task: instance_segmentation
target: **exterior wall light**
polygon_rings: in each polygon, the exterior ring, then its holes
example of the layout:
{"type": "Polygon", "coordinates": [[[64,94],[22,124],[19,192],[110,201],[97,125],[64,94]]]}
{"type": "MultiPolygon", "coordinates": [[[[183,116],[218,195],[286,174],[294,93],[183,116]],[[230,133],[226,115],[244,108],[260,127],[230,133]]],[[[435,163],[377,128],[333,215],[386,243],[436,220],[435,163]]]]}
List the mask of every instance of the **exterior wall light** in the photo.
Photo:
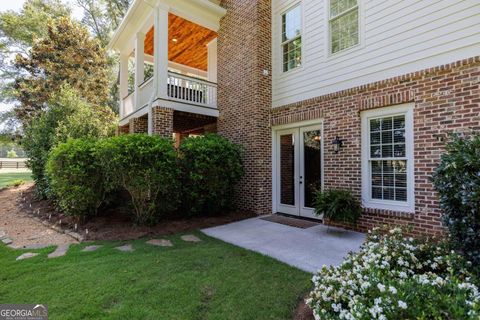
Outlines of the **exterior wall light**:
{"type": "Polygon", "coordinates": [[[337,135],[335,139],[335,140],[332,141],[333,149],[335,153],[337,153],[339,152],[341,147],[343,146],[343,141],[345,140],[340,139],[337,135]]]}

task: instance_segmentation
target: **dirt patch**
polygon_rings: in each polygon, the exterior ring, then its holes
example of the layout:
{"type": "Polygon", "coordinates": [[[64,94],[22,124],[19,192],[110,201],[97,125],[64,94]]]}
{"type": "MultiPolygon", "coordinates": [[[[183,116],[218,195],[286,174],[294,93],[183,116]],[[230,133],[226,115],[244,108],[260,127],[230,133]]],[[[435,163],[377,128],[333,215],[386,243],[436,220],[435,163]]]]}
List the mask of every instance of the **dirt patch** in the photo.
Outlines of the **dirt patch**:
{"type": "Polygon", "coordinates": [[[255,216],[254,214],[247,212],[233,212],[221,216],[186,218],[177,218],[173,220],[160,221],[156,226],[137,226],[133,225],[130,218],[128,209],[124,207],[115,208],[100,212],[98,216],[85,223],[78,223],[73,219],[56,210],[51,201],[39,200],[34,197],[34,186],[30,183],[21,189],[9,189],[10,192],[17,193],[17,197],[21,198],[21,209],[24,214],[39,218],[63,229],[67,230],[71,230],[83,236],[84,240],[129,240],[144,237],[151,237],[178,233],[216,226],[232,222],[241,220],[255,216]]]}
{"type": "Polygon", "coordinates": [[[298,305],[296,310],[295,313],[293,320],[313,320],[316,318],[314,318],[312,310],[306,305],[305,300],[306,299],[302,299],[298,305]]]}
{"type": "Polygon", "coordinates": [[[0,227],[13,242],[12,245],[16,247],[20,247],[29,245],[40,244],[58,245],[77,242],[74,239],[64,234],[59,233],[46,226],[39,221],[32,218],[22,201],[22,193],[27,191],[32,185],[28,184],[15,188],[9,188],[0,190],[0,227]]]}

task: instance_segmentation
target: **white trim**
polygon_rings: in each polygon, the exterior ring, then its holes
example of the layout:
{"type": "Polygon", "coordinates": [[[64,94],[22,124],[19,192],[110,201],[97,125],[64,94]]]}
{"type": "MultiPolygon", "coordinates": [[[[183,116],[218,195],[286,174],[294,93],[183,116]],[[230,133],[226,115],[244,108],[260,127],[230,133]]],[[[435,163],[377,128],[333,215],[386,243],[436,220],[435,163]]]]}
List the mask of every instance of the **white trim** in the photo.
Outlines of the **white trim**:
{"type": "Polygon", "coordinates": [[[278,59],[279,63],[279,75],[285,75],[302,70],[304,65],[304,41],[305,21],[304,8],[303,4],[301,0],[299,0],[291,4],[279,13],[277,19],[278,19],[277,26],[279,30],[279,37],[280,35],[279,44],[279,52],[280,58],[278,59]],[[283,15],[296,8],[298,6],[300,7],[301,23],[300,22],[301,27],[300,34],[292,39],[287,41],[283,41],[283,31],[282,29],[283,25],[282,21],[283,15]],[[284,45],[289,43],[299,38],[301,39],[301,62],[300,66],[295,67],[284,72],[283,49],[284,45]]]}
{"type": "Polygon", "coordinates": [[[415,190],[414,167],[414,158],[413,115],[414,103],[408,103],[399,105],[369,110],[361,112],[361,126],[362,146],[361,150],[362,168],[362,207],[369,208],[415,213],[415,190]],[[405,137],[406,149],[407,171],[407,202],[382,200],[372,199],[371,194],[371,184],[369,160],[370,144],[369,131],[369,120],[375,118],[385,117],[405,114],[405,137]]]}
{"type": "MultiPolygon", "coordinates": [[[[322,137],[321,152],[321,180],[322,190],[324,187],[324,178],[325,174],[324,165],[324,118],[319,118],[317,119],[309,120],[293,123],[286,124],[282,125],[272,126],[272,154],[271,152],[272,162],[272,213],[278,212],[278,183],[277,179],[278,175],[277,171],[279,167],[277,162],[278,144],[277,133],[282,131],[286,132],[289,130],[293,131],[295,128],[299,132],[301,128],[317,126],[320,126],[321,133],[322,137]]],[[[298,173],[295,178],[297,183],[295,184],[298,188],[298,173]]],[[[296,215],[300,215],[297,212],[296,215]]],[[[314,217],[318,219],[320,217],[314,217]]],[[[300,199],[296,200],[299,201],[300,199]]],[[[297,136],[298,139],[298,133],[297,136]]]]}
{"type": "Polygon", "coordinates": [[[331,18],[330,5],[331,0],[325,0],[325,17],[324,22],[326,33],[326,41],[325,56],[327,61],[332,58],[336,58],[352,52],[363,48],[365,43],[364,34],[365,27],[364,12],[364,5],[362,0],[357,0],[357,5],[340,14],[333,18],[331,18]],[[338,18],[354,9],[355,7],[358,11],[358,43],[352,46],[334,53],[331,52],[331,30],[330,26],[332,20],[338,18]]]}

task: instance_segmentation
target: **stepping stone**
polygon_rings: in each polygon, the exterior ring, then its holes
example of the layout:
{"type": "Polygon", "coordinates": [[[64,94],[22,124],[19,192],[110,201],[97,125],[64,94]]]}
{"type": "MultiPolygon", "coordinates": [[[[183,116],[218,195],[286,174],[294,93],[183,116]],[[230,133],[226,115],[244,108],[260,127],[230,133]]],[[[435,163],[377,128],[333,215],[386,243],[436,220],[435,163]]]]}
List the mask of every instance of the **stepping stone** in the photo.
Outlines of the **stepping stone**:
{"type": "Polygon", "coordinates": [[[67,252],[69,248],[70,244],[65,244],[63,245],[59,245],[56,250],[48,255],[48,258],[55,258],[60,257],[66,255],[67,252]]]}
{"type": "Polygon", "coordinates": [[[134,251],[134,250],[131,244],[127,244],[122,246],[116,247],[114,248],[116,249],[123,252],[130,252],[134,251]]]}
{"type": "Polygon", "coordinates": [[[152,239],[146,242],[147,243],[155,246],[168,247],[172,247],[173,245],[170,240],[160,239],[152,239]]]}
{"type": "Polygon", "coordinates": [[[28,252],[29,253],[25,253],[16,258],[17,261],[20,260],[28,259],[34,257],[38,255],[38,253],[34,253],[28,252]]]}
{"type": "Polygon", "coordinates": [[[5,238],[1,240],[3,241],[2,242],[7,245],[11,244],[12,243],[14,242],[9,238],[5,238]]]}
{"type": "Polygon", "coordinates": [[[202,240],[200,239],[194,235],[183,235],[182,237],[181,235],[181,239],[188,242],[199,242],[202,240]]]}
{"type": "Polygon", "coordinates": [[[80,251],[84,252],[91,252],[95,251],[101,247],[103,246],[101,245],[89,245],[91,246],[87,246],[82,250],[80,251]]]}
{"type": "Polygon", "coordinates": [[[20,249],[42,249],[53,245],[49,244],[30,244],[32,245],[27,245],[17,248],[20,249]]]}

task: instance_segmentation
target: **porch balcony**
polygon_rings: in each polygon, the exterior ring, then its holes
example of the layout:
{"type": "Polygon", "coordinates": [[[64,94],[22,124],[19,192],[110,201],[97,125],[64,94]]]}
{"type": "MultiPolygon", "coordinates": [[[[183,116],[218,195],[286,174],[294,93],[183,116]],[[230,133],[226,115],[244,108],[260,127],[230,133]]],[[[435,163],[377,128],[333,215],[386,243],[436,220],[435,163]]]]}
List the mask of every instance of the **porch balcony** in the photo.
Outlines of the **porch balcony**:
{"type": "MultiPolygon", "coordinates": [[[[167,90],[167,96],[169,100],[196,106],[213,109],[217,109],[217,83],[206,80],[169,71],[166,84],[167,90]]],[[[130,92],[127,96],[123,98],[121,105],[121,114],[127,116],[139,109],[148,106],[151,97],[154,92],[154,80],[152,76],[141,84],[138,89],[138,103],[135,103],[135,92],[130,92]]]]}
{"type": "Polygon", "coordinates": [[[148,114],[149,133],[151,133],[151,109],[156,105],[180,111],[208,116],[218,117],[217,102],[217,46],[216,42],[220,19],[226,12],[216,1],[204,0],[158,0],[153,3],[146,1],[134,1],[125,18],[108,46],[120,55],[120,125],[124,125],[132,118],[139,118],[148,114]]]}

